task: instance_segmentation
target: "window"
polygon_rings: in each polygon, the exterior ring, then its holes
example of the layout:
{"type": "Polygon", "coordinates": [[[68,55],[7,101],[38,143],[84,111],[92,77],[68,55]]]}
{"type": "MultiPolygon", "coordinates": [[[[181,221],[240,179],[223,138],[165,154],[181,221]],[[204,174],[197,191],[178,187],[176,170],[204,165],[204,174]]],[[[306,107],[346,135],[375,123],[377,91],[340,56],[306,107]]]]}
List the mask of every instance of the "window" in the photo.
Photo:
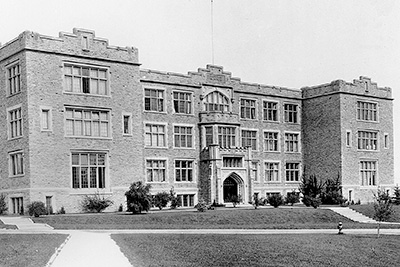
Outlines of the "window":
{"type": "Polygon", "coordinates": [[[208,146],[213,144],[213,127],[205,127],[205,135],[206,143],[206,147],[208,147],[208,146]]]}
{"type": "Polygon", "coordinates": [[[222,126],[218,127],[218,142],[220,147],[227,147],[225,148],[235,147],[236,145],[236,137],[235,139],[236,133],[236,128],[234,127],[225,127],[222,126]]]}
{"type": "Polygon", "coordinates": [[[95,95],[109,95],[108,84],[108,72],[106,68],[102,68],[85,66],[79,66],[75,65],[65,64],[64,69],[65,91],[67,92],[88,94],[95,95]]]}
{"type": "Polygon", "coordinates": [[[288,152],[299,152],[299,134],[297,133],[285,133],[285,151],[288,152]]]}
{"type": "Polygon", "coordinates": [[[23,215],[24,211],[23,204],[23,197],[11,197],[12,206],[12,210],[13,214],[18,214],[23,215]]]}
{"type": "Polygon", "coordinates": [[[351,131],[347,130],[349,131],[346,131],[346,145],[347,147],[351,147],[351,131]]]}
{"type": "Polygon", "coordinates": [[[256,119],[256,102],[255,100],[241,99],[240,106],[241,110],[240,117],[246,119],[256,119]]]}
{"type": "Polygon", "coordinates": [[[164,112],[164,90],[160,89],[152,89],[146,88],[145,91],[145,111],[149,111],[164,112]]]}
{"type": "Polygon", "coordinates": [[[145,124],[145,146],[152,147],[166,147],[166,138],[165,125],[151,124],[145,124]]]}
{"type": "Polygon", "coordinates": [[[279,172],[279,163],[277,162],[265,162],[265,181],[268,182],[278,182],[280,181],[279,172]]]}
{"type": "Polygon", "coordinates": [[[132,135],[132,115],[130,114],[124,114],[122,115],[123,131],[123,135],[132,135]]]}
{"type": "Polygon", "coordinates": [[[110,137],[110,112],[103,110],[95,110],[79,108],[66,108],[66,136],[94,137],[110,137]]]}
{"type": "Polygon", "coordinates": [[[81,153],[75,152],[71,154],[72,162],[72,187],[76,189],[87,188],[105,188],[106,172],[106,153],[96,152],[85,152],[81,153]]]}
{"type": "Polygon", "coordinates": [[[24,175],[24,165],[23,152],[21,151],[17,151],[19,152],[13,152],[9,154],[10,162],[10,176],[15,176],[24,175]]]}
{"type": "Polygon", "coordinates": [[[7,68],[7,79],[8,93],[10,96],[19,93],[21,90],[21,82],[20,71],[20,67],[19,63],[17,63],[7,68]]]}
{"type": "Polygon", "coordinates": [[[177,197],[181,207],[193,207],[194,205],[194,194],[178,194],[177,197]]]}
{"type": "Polygon", "coordinates": [[[284,104],[284,118],[285,122],[292,123],[298,123],[298,106],[295,104],[284,104]]]}
{"type": "Polygon", "coordinates": [[[375,103],[365,102],[361,101],[357,101],[357,118],[358,120],[369,121],[377,121],[377,104],[375,103]]]}
{"type": "Polygon", "coordinates": [[[377,184],[376,177],[377,171],[376,169],[377,165],[376,161],[361,161],[360,163],[360,167],[361,185],[364,186],[374,186],[377,184]]]}
{"type": "Polygon", "coordinates": [[[175,160],[175,181],[178,182],[192,182],[193,180],[193,161],[191,160],[175,160]]]}
{"type": "Polygon", "coordinates": [[[52,200],[52,196],[46,196],[46,202],[45,202],[46,204],[45,209],[46,207],[46,212],[49,216],[49,214],[53,214],[52,200]]]}
{"type": "Polygon", "coordinates": [[[267,151],[279,151],[278,140],[278,132],[264,132],[264,150],[267,151]]]}
{"type": "Polygon", "coordinates": [[[255,151],[257,150],[257,131],[247,130],[242,130],[242,146],[245,147],[251,147],[252,150],[255,151]]]}
{"type": "Polygon", "coordinates": [[[228,98],[221,93],[217,91],[208,94],[204,99],[204,107],[205,111],[213,111],[228,112],[229,110],[229,103],[228,98]]]}
{"type": "Polygon", "coordinates": [[[378,133],[376,132],[363,131],[359,131],[358,134],[358,149],[367,150],[377,150],[377,137],[378,133]]]}
{"type": "Polygon", "coordinates": [[[223,157],[223,167],[232,168],[241,168],[242,166],[242,157],[223,157]]]}
{"type": "Polygon", "coordinates": [[[165,182],[166,180],[166,161],[164,160],[147,160],[146,162],[147,182],[165,182]]]}
{"type": "Polygon", "coordinates": [[[44,131],[51,131],[51,108],[41,108],[41,130],[44,131]]]}
{"type": "Polygon", "coordinates": [[[174,146],[178,148],[192,148],[193,146],[193,127],[189,126],[174,126],[174,146]]]}
{"type": "Polygon", "coordinates": [[[251,164],[251,176],[254,180],[254,181],[258,182],[258,163],[257,161],[253,161],[251,164]]]}
{"type": "Polygon", "coordinates": [[[175,113],[186,114],[192,114],[192,94],[187,92],[173,92],[173,99],[174,109],[175,113]]]}
{"type": "Polygon", "coordinates": [[[263,119],[266,121],[278,121],[278,103],[276,102],[272,102],[264,101],[263,104],[263,119]]]}
{"type": "Polygon", "coordinates": [[[390,134],[386,133],[384,135],[384,148],[387,149],[389,148],[389,135],[390,134]]]}
{"type": "Polygon", "coordinates": [[[285,167],[286,177],[286,181],[291,182],[297,182],[299,181],[300,173],[300,164],[298,163],[286,163],[286,169],[285,167]]]}
{"type": "Polygon", "coordinates": [[[10,131],[9,131],[11,140],[13,138],[21,137],[23,133],[22,130],[22,114],[21,107],[18,108],[14,109],[13,109],[8,112],[9,123],[10,131]]]}

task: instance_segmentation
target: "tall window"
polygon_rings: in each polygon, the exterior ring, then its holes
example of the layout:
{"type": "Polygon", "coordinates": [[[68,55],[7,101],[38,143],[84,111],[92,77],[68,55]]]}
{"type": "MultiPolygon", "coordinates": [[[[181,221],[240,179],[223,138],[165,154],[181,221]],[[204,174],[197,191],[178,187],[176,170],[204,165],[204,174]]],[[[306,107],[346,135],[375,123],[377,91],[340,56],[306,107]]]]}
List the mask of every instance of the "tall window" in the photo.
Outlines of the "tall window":
{"type": "Polygon", "coordinates": [[[285,151],[288,152],[299,152],[299,134],[297,133],[285,133],[285,151]]]}
{"type": "Polygon", "coordinates": [[[300,164],[298,163],[286,163],[286,169],[285,167],[286,177],[286,181],[299,181],[300,173],[300,164]]]}
{"type": "Polygon", "coordinates": [[[376,161],[361,161],[360,164],[360,171],[361,181],[361,185],[366,186],[375,186],[377,183],[376,175],[377,169],[376,170],[377,165],[376,161]]]}
{"type": "Polygon", "coordinates": [[[267,121],[278,121],[278,103],[276,102],[272,102],[264,101],[263,104],[263,119],[267,121]]]}
{"type": "Polygon", "coordinates": [[[207,127],[205,127],[205,136],[206,142],[205,146],[208,147],[208,146],[213,144],[213,127],[209,126],[207,127]]]}
{"type": "Polygon", "coordinates": [[[17,109],[10,110],[8,113],[9,117],[10,137],[10,138],[14,138],[22,136],[23,132],[22,131],[22,113],[21,108],[15,108],[17,109]]]}
{"type": "Polygon", "coordinates": [[[20,92],[21,90],[21,82],[20,71],[20,67],[19,63],[17,64],[15,64],[7,68],[7,79],[8,93],[9,95],[13,95],[20,92]]]}
{"type": "Polygon", "coordinates": [[[377,150],[377,145],[378,133],[376,132],[362,131],[358,131],[358,149],[367,150],[377,150]]]}
{"type": "Polygon", "coordinates": [[[178,194],[177,197],[181,207],[193,207],[194,205],[194,194],[178,194]]]}
{"type": "Polygon", "coordinates": [[[280,181],[279,174],[279,163],[277,162],[265,162],[265,181],[268,182],[276,182],[280,181]]]}
{"type": "Polygon", "coordinates": [[[12,207],[12,213],[14,214],[18,214],[23,215],[24,211],[23,207],[24,205],[23,201],[23,197],[11,197],[12,207]]]}
{"type": "Polygon", "coordinates": [[[41,130],[44,131],[49,131],[51,129],[50,126],[50,110],[48,109],[41,109],[41,130]]]}
{"type": "Polygon", "coordinates": [[[251,164],[251,176],[254,180],[254,181],[258,182],[258,163],[257,161],[253,161],[251,164]]]}
{"type": "Polygon", "coordinates": [[[247,130],[242,130],[242,146],[245,147],[251,147],[252,150],[255,151],[257,150],[257,131],[247,130]]]}
{"type": "Polygon", "coordinates": [[[147,182],[165,182],[166,180],[166,161],[164,160],[147,160],[146,162],[147,182]]]}
{"type": "Polygon", "coordinates": [[[165,125],[151,124],[146,124],[145,127],[145,145],[149,147],[166,147],[166,138],[165,125]]]}
{"type": "Polygon", "coordinates": [[[85,66],[81,66],[66,64],[64,67],[65,91],[68,92],[89,94],[98,95],[109,95],[108,84],[108,72],[106,68],[102,68],[85,66]]]}
{"type": "Polygon", "coordinates": [[[375,103],[365,102],[361,101],[357,101],[357,118],[358,120],[369,121],[377,121],[377,104],[375,103]]]}
{"type": "Polygon", "coordinates": [[[278,142],[278,132],[264,132],[264,150],[267,151],[279,151],[278,142]]]}
{"type": "Polygon", "coordinates": [[[241,99],[240,105],[241,110],[240,117],[246,119],[256,119],[256,101],[254,100],[245,99],[241,99]]]}
{"type": "Polygon", "coordinates": [[[242,157],[223,157],[223,167],[232,168],[241,168],[242,166],[242,157]]]}
{"type": "Polygon", "coordinates": [[[19,152],[14,152],[9,154],[10,164],[10,175],[12,176],[23,175],[24,173],[24,167],[23,152],[21,151],[17,151],[19,152]]]}
{"type": "Polygon", "coordinates": [[[191,160],[175,160],[175,181],[178,182],[192,182],[193,180],[193,161],[191,160]]]}
{"type": "Polygon", "coordinates": [[[193,127],[189,126],[174,126],[174,146],[180,148],[192,148],[193,146],[193,127]]]}
{"type": "Polygon", "coordinates": [[[75,152],[71,154],[72,162],[72,187],[77,189],[82,188],[105,188],[106,172],[106,154],[104,153],[93,152],[87,153],[88,152],[81,153],[75,152]]]}
{"type": "Polygon", "coordinates": [[[298,123],[298,105],[294,104],[284,104],[284,118],[285,122],[292,123],[298,123]]]}
{"type": "Polygon", "coordinates": [[[128,114],[123,114],[122,118],[123,120],[123,134],[126,135],[131,135],[132,133],[132,115],[128,114]]]}
{"type": "Polygon", "coordinates": [[[387,149],[389,148],[389,135],[390,134],[386,133],[384,135],[384,148],[387,149]]]}
{"type": "Polygon", "coordinates": [[[205,97],[204,102],[204,107],[205,111],[213,111],[228,112],[229,110],[229,103],[228,98],[221,93],[217,91],[213,91],[215,92],[210,93],[205,97]]]}
{"type": "Polygon", "coordinates": [[[164,112],[164,90],[160,89],[152,89],[146,88],[145,91],[145,110],[148,111],[164,112]]]}
{"type": "Polygon", "coordinates": [[[191,114],[192,112],[192,95],[191,93],[183,92],[174,92],[173,95],[173,99],[174,109],[175,113],[186,114],[191,114]]]}
{"type": "Polygon", "coordinates": [[[96,110],[77,108],[66,108],[66,135],[69,136],[95,137],[110,137],[110,112],[103,110],[96,110]]]}
{"type": "Polygon", "coordinates": [[[228,147],[226,148],[235,147],[236,145],[236,128],[234,127],[227,127],[219,126],[218,129],[218,142],[220,147],[228,147]]]}

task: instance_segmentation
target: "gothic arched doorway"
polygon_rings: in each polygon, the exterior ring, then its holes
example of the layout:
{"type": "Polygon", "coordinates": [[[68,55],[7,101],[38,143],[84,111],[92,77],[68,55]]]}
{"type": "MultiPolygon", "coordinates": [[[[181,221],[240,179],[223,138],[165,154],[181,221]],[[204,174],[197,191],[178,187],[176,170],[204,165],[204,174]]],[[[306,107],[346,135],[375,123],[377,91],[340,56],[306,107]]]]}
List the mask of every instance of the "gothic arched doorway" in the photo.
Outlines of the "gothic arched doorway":
{"type": "Polygon", "coordinates": [[[243,182],[240,177],[236,173],[232,173],[229,177],[224,180],[223,185],[223,198],[224,202],[232,202],[232,198],[240,199],[241,197],[243,182]]]}

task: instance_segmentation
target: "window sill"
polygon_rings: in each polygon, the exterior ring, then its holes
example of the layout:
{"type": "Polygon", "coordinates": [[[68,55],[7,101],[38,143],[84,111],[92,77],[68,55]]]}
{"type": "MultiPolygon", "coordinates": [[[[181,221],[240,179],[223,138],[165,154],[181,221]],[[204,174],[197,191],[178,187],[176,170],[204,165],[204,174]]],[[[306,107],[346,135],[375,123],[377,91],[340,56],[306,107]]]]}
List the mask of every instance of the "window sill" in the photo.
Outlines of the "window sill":
{"type": "Polygon", "coordinates": [[[262,122],[267,123],[272,123],[279,124],[280,122],[280,121],[266,120],[262,120],[262,122]]]}
{"type": "Polygon", "coordinates": [[[20,174],[16,175],[10,175],[9,178],[21,178],[25,176],[25,174],[20,174]]]}
{"type": "Polygon", "coordinates": [[[21,136],[10,138],[8,139],[9,141],[16,140],[23,138],[23,135],[21,136]]]}
{"type": "Polygon", "coordinates": [[[107,140],[112,140],[112,137],[99,137],[83,136],[64,136],[65,138],[84,139],[92,139],[107,140]]]}
{"type": "Polygon", "coordinates": [[[371,152],[376,153],[381,151],[379,150],[373,150],[361,149],[357,149],[358,152],[371,152]]]}
{"type": "Polygon", "coordinates": [[[192,147],[173,147],[173,149],[178,149],[189,150],[193,150],[196,148],[192,147]]]}
{"type": "Polygon", "coordinates": [[[21,91],[11,94],[7,94],[6,98],[7,97],[8,98],[21,94],[21,91]]]}
{"type": "Polygon", "coordinates": [[[152,184],[168,184],[168,182],[166,181],[159,182],[155,181],[148,181],[145,183],[152,184]]]}
{"type": "Polygon", "coordinates": [[[165,114],[166,116],[167,112],[165,111],[156,111],[148,110],[144,110],[144,113],[155,114],[165,114]]]}
{"type": "Polygon", "coordinates": [[[166,150],[169,148],[167,147],[156,147],[146,146],[143,148],[148,149],[159,149],[166,150]]]}
{"type": "Polygon", "coordinates": [[[180,184],[193,184],[197,182],[195,181],[175,181],[175,183],[180,184]]]}
{"type": "Polygon", "coordinates": [[[173,116],[174,115],[182,116],[195,117],[195,114],[191,113],[181,113],[173,112],[173,116]]]}
{"type": "Polygon", "coordinates": [[[265,153],[281,153],[281,151],[262,151],[265,153]]]}
{"type": "Polygon", "coordinates": [[[133,134],[122,134],[123,137],[133,137],[133,134]]]}
{"type": "Polygon", "coordinates": [[[90,188],[92,189],[84,188],[72,188],[70,189],[75,191],[74,192],[70,192],[69,195],[92,195],[97,194],[104,195],[108,195],[112,196],[113,194],[113,192],[108,189],[102,188],[104,189],[96,188],[90,188]]]}
{"type": "Polygon", "coordinates": [[[379,119],[378,121],[366,120],[362,120],[356,119],[357,122],[368,123],[380,124],[379,123],[379,119]]]}
{"type": "Polygon", "coordinates": [[[111,95],[110,94],[106,95],[102,95],[96,94],[86,93],[74,92],[64,91],[63,93],[67,95],[74,95],[85,96],[96,97],[111,98],[111,95]]]}

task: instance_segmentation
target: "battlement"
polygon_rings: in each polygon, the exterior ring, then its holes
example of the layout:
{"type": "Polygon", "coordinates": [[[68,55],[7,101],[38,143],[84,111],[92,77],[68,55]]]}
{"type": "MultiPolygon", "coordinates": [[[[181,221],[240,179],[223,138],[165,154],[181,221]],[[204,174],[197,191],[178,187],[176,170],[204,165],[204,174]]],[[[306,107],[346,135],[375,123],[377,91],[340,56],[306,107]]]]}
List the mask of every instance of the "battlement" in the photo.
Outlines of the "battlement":
{"type": "Polygon", "coordinates": [[[391,88],[387,87],[378,87],[377,83],[373,82],[368,77],[360,76],[360,79],[354,79],[352,83],[341,80],[337,80],[330,83],[309,87],[305,87],[301,88],[302,97],[306,99],[336,93],[344,93],[360,95],[370,96],[374,97],[392,99],[391,88]]]}
{"type": "Polygon", "coordinates": [[[25,31],[16,38],[0,47],[0,60],[8,57],[23,50],[35,51],[48,53],[63,54],[73,56],[78,56],[102,60],[122,61],[121,62],[138,64],[138,49],[133,47],[128,47],[110,46],[108,40],[109,39],[101,38],[95,36],[95,31],[84,29],[74,28],[72,33],[60,32],[58,37],[47,36],[31,31],[25,31]]]}

